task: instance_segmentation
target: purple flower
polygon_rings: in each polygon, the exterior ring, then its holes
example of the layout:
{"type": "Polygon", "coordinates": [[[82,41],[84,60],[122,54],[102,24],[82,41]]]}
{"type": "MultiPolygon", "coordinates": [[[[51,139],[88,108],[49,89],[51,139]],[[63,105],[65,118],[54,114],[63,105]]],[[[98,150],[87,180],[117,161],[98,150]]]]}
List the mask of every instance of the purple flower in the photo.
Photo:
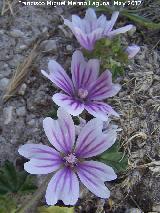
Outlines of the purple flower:
{"type": "Polygon", "coordinates": [[[46,174],[56,172],[53,176],[48,185],[46,193],[46,201],[48,205],[52,205],[56,204],[58,200],[62,200],[65,205],[73,205],[77,202],[79,195],[79,180],[93,193],[97,196],[103,198],[107,198],[111,195],[103,182],[113,180],[117,177],[114,171],[111,167],[99,162],[91,160],[86,160],[86,159],[100,154],[113,145],[116,139],[117,131],[109,131],[109,133],[102,134],[103,122],[95,118],[88,122],[82,129],[75,143],[75,127],[71,116],[60,107],[57,112],[58,120],[54,120],[48,117],[44,119],[43,126],[46,134],[50,142],[55,148],[40,144],[27,144],[20,147],[18,151],[21,155],[31,160],[24,164],[24,168],[28,173],[35,174],[46,174]]]}
{"type": "Polygon", "coordinates": [[[86,12],[84,19],[82,19],[78,16],[76,15],[72,15],[72,22],[66,19],[64,19],[64,24],[68,26],[72,31],[75,36],[81,45],[85,48],[90,51],[94,49],[95,42],[100,39],[106,37],[112,38],[114,36],[121,33],[124,33],[130,30],[134,26],[132,25],[127,25],[123,27],[119,28],[115,30],[112,30],[115,23],[118,17],[119,13],[117,11],[112,14],[111,20],[107,20],[105,15],[104,17],[103,13],[97,20],[96,12],[92,9],[90,7],[86,12]]]}
{"type": "Polygon", "coordinates": [[[130,59],[134,57],[140,50],[140,47],[136,45],[130,45],[132,46],[128,46],[125,51],[126,51],[127,55],[128,53],[128,58],[130,59]]]}
{"type": "Polygon", "coordinates": [[[60,93],[56,93],[52,98],[55,103],[59,106],[64,107],[67,112],[74,116],[79,115],[85,109],[91,114],[95,117],[97,117],[103,120],[107,120],[107,116],[113,114],[111,115],[119,116],[112,108],[112,107],[101,101],[107,98],[116,95],[121,88],[119,84],[112,84],[112,76],[111,72],[107,70],[98,77],[99,73],[99,61],[96,59],[92,59],[86,62],[81,52],[79,51],[75,51],[72,57],[71,69],[72,77],[72,81],[64,70],[56,61],[52,60],[48,63],[49,74],[42,70],[42,74],[52,81],[56,86],[63,90],[66,94],[60,93]]]}

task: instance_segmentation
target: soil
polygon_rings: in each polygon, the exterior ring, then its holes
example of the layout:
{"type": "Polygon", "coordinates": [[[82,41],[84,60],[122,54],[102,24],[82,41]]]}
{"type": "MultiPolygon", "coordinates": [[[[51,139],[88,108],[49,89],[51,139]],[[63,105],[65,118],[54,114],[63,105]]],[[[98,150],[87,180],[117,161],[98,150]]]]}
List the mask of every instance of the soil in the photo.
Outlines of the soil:
{"type": "MultiPolygon", "coordinates": [[[[17,151],[18,147],[23,144],[30,143],[39,143],[48,144],[47,139],[42,128],[42,120],[51,113],[54,107],[51,97],[55,91],[54,87],[47,79],[43,77],[40,71],[42,69],[47,70],[47,62],[52,58],[57,60],[66,70],[70,70],[70,62],[73,51],[79,47],[78,43],[70,31],[64,27],[62,16],[69,19],[72,12],[81,14],[81,8],[73,7],[28,6],[18,3],[12,5],[13,11],[9,9],[0,17],[0,95],[1,102],[0,109],[0,163],[2,166],[5,160],[11,160],[16,166],[22,160],[17,151]],[[7,101],[1,101],[8,87],[8,84],[19,64],[23,62],[31,52],[38,39],[40,39],[40,43],[34,59],[31,63],[27,70],[28,73],[20,84],[15,94],[7,101]]],[[[126,68],[125,76],[116,80],[122,84],[122,88],[118,95],[107,101],[121,114],[120,118],[114,121],[123,129],[119,134],[119,141],[121,141],[122,149],[129,157],[129,166],[127,171],[118,175],[118,179],[106,185],[111,189],[111,198],[107,200],[97,198],[92,194],[87,191],[83,192],[76,207],[76,212],[96,213],[105,212],[109,213],[160,212],[160,135],[159,131],[160,125],[159,121],[160,117],[160,51],[158,48],[158,43],[159,36],[156,30],[154,34],[155,39],[151,41],[150,36],[154,33],[137,26],[137,31],[132,35],[125,35],[124,40],[129,43],[134,41],[141,47],[141,51],[130,63],[126,68]],[[141,32],[145,33],[145,40],[141,32]]],[[[37,178],[38,184],[40,184],[42,176],[37,178]]],[[[43,199],[38,205],[46,204],[43,199]]],[[[4,5],[1,0],[0,9],[4,5]]]]}

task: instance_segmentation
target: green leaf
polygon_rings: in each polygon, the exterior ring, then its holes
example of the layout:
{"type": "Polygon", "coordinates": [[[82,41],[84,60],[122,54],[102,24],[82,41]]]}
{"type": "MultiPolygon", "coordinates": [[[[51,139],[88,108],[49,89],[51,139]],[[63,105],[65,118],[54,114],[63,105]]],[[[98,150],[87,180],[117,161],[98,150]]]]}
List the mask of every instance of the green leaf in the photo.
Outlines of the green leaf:
{"type": "Polygon", "coordinates": [[[52,119],[57,119],[57,114],[58,106],[54,105],[51,110],[52,111],[48,112],[46,116],[49,117],[54,118],[52,119]]]}
{"type": "Polygon", "coordinates": [[[4,165],[0,168],[0,195],[3,195],[11,193],[26,192],[31,192],[36,189],[36,187],[33,180],[33,176],[30,175],[24,171],[18,172],[20,171],[17,171],[12,162],[6,161],[4,165]]]}
{"type": "Polygon", "coordinates": [[[122,12],[122,16],[123,15],[136,22],[137,23],[150,29],[156,29],[154,30],[159,29],[160,29],[160,23],[155,23],[148,19],[133,13],[122,12]]]}
{"type": "Polygon", "coordinates": [[[1,197],[0,195],[0,213],[15,213],[16,211],[16,204],[14,200],[10,197],[5,196],[7,197],[1,197]]]}
{"type": "Polygon", "coordinates": [[[50,207],[46,208],[48,207],[39,207],[38,209],[38,213],[74,213],[74,207],[62,207],[56,206],[52,206],[50,207]]]}
{"type": "Polygon", "coordinates": [[[122,172],[126,170],[128,165],[128,160],[127,156],[124,156],[123,152],[120,152],[119,150],[119,146],[117,142],[116,144],[115,144],[109,149],[103,153],[98,157],[98,160],[112,167],[118,172],[122,172]]]}

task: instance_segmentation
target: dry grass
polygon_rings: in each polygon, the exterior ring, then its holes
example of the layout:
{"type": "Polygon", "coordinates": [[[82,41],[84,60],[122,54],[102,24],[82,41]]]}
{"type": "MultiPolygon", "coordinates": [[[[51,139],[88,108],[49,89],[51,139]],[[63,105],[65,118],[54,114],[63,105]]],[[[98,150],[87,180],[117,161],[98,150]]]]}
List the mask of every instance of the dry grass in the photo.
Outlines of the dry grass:
{"type": "Polygon", "coordinates": [[[33,48],[27,58],[25,58],[23,62],[18,66],[9,84],[5,94],[3,97],[4,102],[5,101],[8,101],[15,93],[17,89],[23,82],[26,77],[29,73],[29,69],[34,61],[38,55],[38,53],[37,49],[39,45],[40,42],[38,41],[33,47],[33,48]]]}
{"type": "Polygon", "coordinates": [[[11,0],[13,1],[9,0],[3,0],[3,4],[1,14],[1,16],[5,15],[6,12],[10,11],[11,15],[14,16],[14,12],[13,8],[18,1],[16,0],[11,0]]]}

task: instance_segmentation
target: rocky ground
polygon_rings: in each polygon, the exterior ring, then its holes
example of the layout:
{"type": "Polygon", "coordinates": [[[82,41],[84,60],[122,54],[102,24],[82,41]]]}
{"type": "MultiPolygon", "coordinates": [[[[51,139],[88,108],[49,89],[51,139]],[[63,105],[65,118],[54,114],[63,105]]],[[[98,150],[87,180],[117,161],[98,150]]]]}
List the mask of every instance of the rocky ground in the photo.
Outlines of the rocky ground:
{"type": "MultiPolygon", "coordinates": [[[[0,165],[7,159],[13,161],[15,165],[21,161],[21,157],[17,154],[17,149],[21,144],[30,143],[48,143],[47,139],[42,128],[42,120],[54,110],[51,98],[55,89],[51,83],[41,75],[40,70],[47,69],[47,63],[50,58],[54,58],[67,69],[69,69],[72,52],[79,46],[69,30],[64,27],[62,17],[69,17],[71,13],[80,11],[80,8],[31,6],[25,6],[17,4],[13,6],[13,11],[8,10],[0,18],[0,95],[1,102],[0,109],[0,165]],[[20,83],[17,92],[7,101],[2,100],[14,73],[18,66],[25,61],[36,44],[38,46],[30,60],[26,76],[20,83]]],[[[111,189],[112,195],[110,200],[106,201],[98,199],[88,192],[83,193],[76,209],[77,212],[89,212],[93,213],[108,212],[123,213],[156,212],[160,212],[160,194],[159,190],[160,184],[160,145],[159,124],[160,112],[160,55],[155,41],[151,44],[141,39],[139,31],[144,29],[138,29],[138,33],[126,36],[125,40],[137,41],[141,48],[140,52],[126,69],[125,77],[118,79],[123,86],[120,93],[108,101],[121,113],[121,118],[116,121],[123,130],[119,135],[123,151],[129,155],[129,169],[124,173],[120,174],[118,180],[107,186],[111,189]]],[[[2,2],[0,2],[0,6],[2,9],[2,2]]]]}

